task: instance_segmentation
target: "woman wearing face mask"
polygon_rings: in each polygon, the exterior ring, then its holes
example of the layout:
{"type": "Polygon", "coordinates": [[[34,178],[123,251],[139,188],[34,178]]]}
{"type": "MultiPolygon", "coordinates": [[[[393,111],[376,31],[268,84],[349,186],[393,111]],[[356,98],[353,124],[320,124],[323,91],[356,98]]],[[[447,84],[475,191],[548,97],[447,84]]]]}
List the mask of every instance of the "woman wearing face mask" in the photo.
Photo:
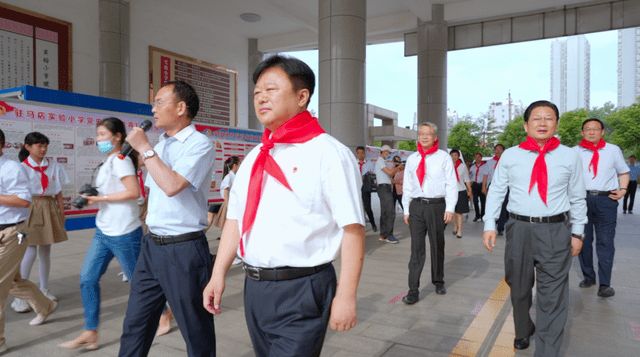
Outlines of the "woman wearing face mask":
{"type": "Polygon", "coordinates": [[[126,137],[125,124],[117,118],[109,117],[96,124],[98,149],[108,156],[99,168],[95,182],[99,196],[83,196],[90,204],[99,203],[99,210],[96,217],[96,232],[83,264],[80,280],[82,302],[85,310],[85,330],[78,338],[58,345],[61,347],[73,349],[83,346],[92,350],[98,348],[98,331],[100,300],[100,290],[99,281],[113,257],[117,258],[127,279],[131,279],[139,254],[142,232],[139,206],[137,200],[140,195],[140,186],[136,175],[137,165],[137,152],[133,152],[122,160],[117,157],[126,137]]]}
{"type": "MultiPolygon", "coordinates": [[[[49,139],[44,135],[38,132],[31,132],[25,136],[25,143],[19,153],[19,158],[29,178],[30,191],[33,196],[30,207],[30,216],[26,222],[27,242],[28,246],[21,264],[20,271],[22,279],[28,279],[37,254],[39,261],[40,288],[44,295],[51,300],[58,300],[48,289],[48,283],[50,272],[50,254],[51,244],[68,240],[64,223],[65,219],[62,192],[62,185],[68,183],[69,179],[63,167],[54,160],[45,159],[48,149],[49,139]]],[[[16,298],[12,304],[12,306],[16,312],[27,312],[32,309],[26,301],[16,298]]]]}

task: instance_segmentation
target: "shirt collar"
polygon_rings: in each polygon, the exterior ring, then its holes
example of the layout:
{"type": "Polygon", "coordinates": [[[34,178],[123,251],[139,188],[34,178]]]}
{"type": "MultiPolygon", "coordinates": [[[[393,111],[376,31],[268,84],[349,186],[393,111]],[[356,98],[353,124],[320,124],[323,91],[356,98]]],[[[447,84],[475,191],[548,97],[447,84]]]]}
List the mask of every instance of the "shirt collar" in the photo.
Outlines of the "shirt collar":
{"type": "MultiPolygon", "coordinates": [[[[197,131],[194,124],[190,124],[190,125],[182,129],[182,130],[172,137],[181,142],[183,142],[192,134],[197,131]]],[[[169,138],[166,134],[166,132],[160,136],[160,141],[163,141],[169,138]]]]}
{"type": "Polygon", "coordinates": [[[49,162],[47,158],[44,158],[41,164],[39,164],[32,159],[31,156],[28,156],[27,161],[28,159],[29,164],[34,167],[47,166],[49,166],[49,162]],[[46,166],[45,164],[46,161],[46,166]]]}

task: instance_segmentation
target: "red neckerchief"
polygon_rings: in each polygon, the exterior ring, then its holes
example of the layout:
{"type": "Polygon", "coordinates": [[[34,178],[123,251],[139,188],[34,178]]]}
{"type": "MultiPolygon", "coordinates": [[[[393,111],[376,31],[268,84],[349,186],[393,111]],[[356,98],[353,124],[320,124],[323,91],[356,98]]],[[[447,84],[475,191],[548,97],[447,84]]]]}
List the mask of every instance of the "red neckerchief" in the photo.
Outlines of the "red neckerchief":
{"type": "Polygon", "coordinates": [[[579,144],[579,146],[590,150],[594,153],[588,167],[590,172],[592,166],[593,168],[594,175],[593,178],[597,176],[599,157],[598,150],[605,147],[606,143],[602,138],[596,145],[592,143],[583,139],[579,144]]]}
{"type": "Polygon", "coordinates": [[[456,175],[457,181],[460,182],[460,180],[458,172],[458,168],[462,162],[460,159],[458,159],[455,164],[455,170],[454,170],[456,175]]]}
{"type": "Polygon", "coordinates": [[[548,178],[547,167],[545,159],[545,154],[557,148],[560,144],[560,142],[557,138],[553,137],[545,144],[543,148],[540,148],[537,142],[532,137],[528,136],[526,141],[519,144],[519,147],[525,150],[535,151],[539,154],[534,164],[531,176],[529,191],[529,195],[533,187],[537,182],[538,186],[538,191],[543,202],[547,205],[547,196],[548,178]]]}
{"type": "Polygon", "coordinates": [[[496,156],[495,157],[494,155],[493,160],[497,161],[496,162],[494,166],[494,170],[495,170],[498,164],[500,158],[496,156]]]}
{"type": "Polygon", "coordinates": [[[48,187],[49,183],[49,181],[48,177],[45,173],[44,171],[48,168],[48,164],[47,166],[43,166],[35,167],[30,164],[27,157],[23,162],[24,163],[29,167],[35,170],[36,171],[41,173],[41,184],[43,188],[43,191],[39,198],[41,198],[48,187]]]}
{"type": "Polygon", "coordinates": [[[484,161],[481,161],[479,165],[476,162],[475,167],[476,165],[475,182],[479,181],[478,180],[478,176],[477,178],[479,171],[480,167],[484,165],[485,164],[484,161]]]}
{"type": "Polygon", "coordinates": [[[140,186],[141,194],[143,198],[146,198],[146,193],[144,187],[143,173],[142,170],[139,170],[137,174],[138,179],[140,186]]]}
{"type": "Polygon", "coordinates": [[[426,151],[423,150],[422,145],[418,144],[418,149],[421,156],[420,162],[416,171],[421,187],[422,187],[423,182],[426,175],[426,168],[425,159],[427,155],[434,153],[438,150],[439,140],[435,140],[432,147],[426,151]]]}
{"type": "Polygon", "coordinates": [[[362,175],[362,168],[365,163],[364,161],[362,162],[358,162],[361,175],[362,175]]]}
{"type": "MultiPolygon", "coordinates": [[[[291,119],[278,128],[273,134],[269,129],[265,129],[262,139],[262,146],[251,170],[248,194],[243,220],[241,238],[251,228],[254,223],[262,191],[264,171],[274,178],[288,189],[292,191],[284,174],[279,166],[270,154],[270,151],[276,143],[304,143],[324,133],[316,118],[312,117],[308,111],[304,111],[291,119]]],[[[240,248],[241,256],[244,257],[243,239],[240,239],[240,248]]]]}

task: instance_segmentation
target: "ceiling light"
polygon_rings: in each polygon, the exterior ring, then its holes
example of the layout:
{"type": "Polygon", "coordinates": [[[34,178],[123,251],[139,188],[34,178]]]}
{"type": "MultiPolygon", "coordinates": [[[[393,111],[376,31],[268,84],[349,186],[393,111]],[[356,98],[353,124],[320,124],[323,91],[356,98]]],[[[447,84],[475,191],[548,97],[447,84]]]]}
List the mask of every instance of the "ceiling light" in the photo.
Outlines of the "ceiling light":
{"type": "Polygon", "coordinates": [[[240,15],[240,17],[243,21],[252,23],[257,22],[261,20],[261,16],[257,14],[251,13],[244,13],[240,15]]]}

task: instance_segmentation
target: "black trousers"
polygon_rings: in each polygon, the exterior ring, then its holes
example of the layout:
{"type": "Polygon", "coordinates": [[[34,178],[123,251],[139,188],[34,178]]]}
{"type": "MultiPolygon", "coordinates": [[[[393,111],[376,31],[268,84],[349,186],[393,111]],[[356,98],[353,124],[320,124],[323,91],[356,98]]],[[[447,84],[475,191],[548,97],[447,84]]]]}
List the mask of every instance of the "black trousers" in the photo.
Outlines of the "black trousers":
{"type": "Polygon", "coordinates": [[[587,214],[588,222],[585,226],[584,238],[582,250],[578,256],[583,274],[585,279],[592,281],[596,281],[596,274],[594,269],[593,256],[593,252],[594,230],[595,232],[595,239],[596,253],[598,260],[598,280],[599,285],[610,286],[615,252],[615,239],[617,220],[617,215],[618,201],[612,199],[607,196],[599,196],[587,195],[586,199],[587,205],[587,214]]]}
{"type": "Polygon", "coordinates": [[[426,259],[426,245],[425,238],[428,233],[430,246],[431,266],[431,274],[432,282],[435,286],[444,284],[444,252],[445,246],[444,233],[446,226],[444,222],[445,203],[425,204],[414,198],[410,203],[409,210],[410,214],[409,221],[411,237],[411,256],[409,264],[409,290],[408,295],[415,296],[419,295],[420,278],[426,259]]]}
{"type": "Polygon", "coordinates": [[[475,218],[481,218],[485,215],[486,199],[486,195],[482,191],[482,183],[472,182],[473,201],[474,205],[475,213],[475,218]],[[480,200],[480,205],[478,204],[480,200]]]}
{"type": "Polygon", "coordinates": [[[393,199],[393,205],[395,210],[395,206],[396,202],[399,202],[400,205],[402,210],[404,210],[404,209],[402,201],[402,196],[404,195],[400,194],[400,195],[397,193],[395,185],[394,184],[392,189],[393,199]]]}
{"type": "Polygon", "coordinates": [[[511,299],[513,310],[516,339],[527,338],[533,326],[533,322],[529,313],[532,303],[532,290],[535,278],[537,292],[536,315],[536,346],[535,357],[551,357],[558,356],[562,343],[568,314],[569,292],[569,273],[571,265],[571,234],[569,221],[554,223],[530,223],[512,219],[506,225],[505,268],[506,282],[511,288],[511,299]]]}
{"type": "Polygon", "coordinates": [[[500,233],[504,231],[506,222],[509,220],[509,213],[507,210],[507,206],[509,198],[509,190],[508,190],[502,205],[500,215],[497,221],[497,229],[500,233]]]}
{"type": "Polygon", "coordinates": [[[334,268],[331,264],[318,273],[297,279],[277,281],[256,281],[246,277],[245,282],[244,301],[245,315],[249,332],[256,356],[261,357],[294,357],[319,356],[321,351],[329,321],[331,304],[336,290],[337,282],[334,268]]]}
{"type": "Polygon", "coordinates": [[[371,206],[371,193],[370,191],[366,191],[362,190],[362,196],[364,209],[372,226],[375,226],[375,220],[373,212],[371,206]]]}
{"type": "Polygon", "coordinates": [[[393,232],[395,220],[395,210],[392,192],[391,189],[391,185],[387,184],[379,184],[377,187],[377,191],[380,201],[381,210],[380,225],[380,237],[387,238],[393,235],[393,232]]]}
{"type": "Polygon", "coordinates": [[[634,180],[630,180],[629,183],[626,194],[625,195],[623,201],[623,210],[626,211],[628,210],[631,211],[633,210],[634,203],[637,187],[638,186],[637,181],[634,180]],[[628,201],[630,203],[627,205],[628,201]]]}
{"type": "Polygon", "coordinates": [[[202,293],[211,276],[211,256],[205,234],[195,240],[165,245],[155,245],[147,233],[142,239],[140,254],[130,284],[130,292],[121,341],[119,356],[147,356],[156,332],[160,316],[167,301],[168,301],[186,344],[188,356],[209,357],[216,357],[216,346],[213,316],[203,308],[202,293]]]}

